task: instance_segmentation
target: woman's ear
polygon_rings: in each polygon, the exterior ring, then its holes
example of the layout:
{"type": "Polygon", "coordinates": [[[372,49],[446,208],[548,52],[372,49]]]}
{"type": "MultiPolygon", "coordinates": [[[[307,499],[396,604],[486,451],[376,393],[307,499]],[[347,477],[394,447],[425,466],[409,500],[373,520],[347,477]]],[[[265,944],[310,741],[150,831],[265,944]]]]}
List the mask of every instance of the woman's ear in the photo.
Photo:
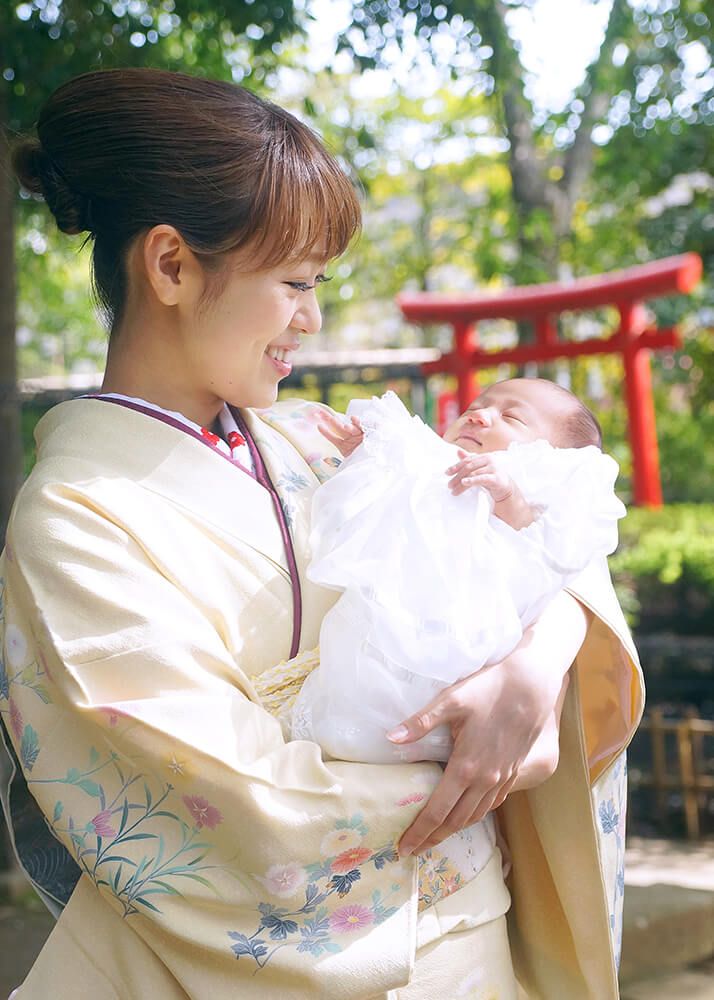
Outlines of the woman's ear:
{"type": "Polygon", "coordinates": [[[199,298],[203,290],[204,277],[203,270],[194,253],[190,250],[181,234],[174,226],[161,224],[153,227],[145,236],[143,242],[143,262],[147,281],[160,303],[166,306],[193,305],[199,298]]]}

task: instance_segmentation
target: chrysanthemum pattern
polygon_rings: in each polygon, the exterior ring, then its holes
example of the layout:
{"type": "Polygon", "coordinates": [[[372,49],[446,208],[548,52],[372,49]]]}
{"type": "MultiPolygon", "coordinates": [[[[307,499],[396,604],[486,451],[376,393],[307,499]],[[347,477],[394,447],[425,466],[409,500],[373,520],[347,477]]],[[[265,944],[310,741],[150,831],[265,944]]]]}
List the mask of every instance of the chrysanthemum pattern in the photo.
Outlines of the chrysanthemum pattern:
{"type": "Polygon", "coordinates": [[[389,897],[400,890],[401,883],[395,880],[388,892],[374,891],[369,905],[359,903],[334,906],[335,902],[347,897],[368,866],[380,870],[391,864],[397,866],[399,862],[395,844],[391,843],[375,849],[369,845],[369,829],[359,813],[348,819],[337,821],[334,829],[323,838],[323,847],[338,853],[306,866],[291,862],[272,866],[265,874],[254,876],[274,898],[294,898],[300,893],[301,905],[277,906],[267,901],[259,902],[257,908],[257,926],[252,934],[229,930],[230,947],[238,960],[256,964],[256,970],[264,968],[278,950],[287,946],[316,957],[342,951],[355,934],[381,923],[397,912],[397,907],[388,906],[389,897]]]}

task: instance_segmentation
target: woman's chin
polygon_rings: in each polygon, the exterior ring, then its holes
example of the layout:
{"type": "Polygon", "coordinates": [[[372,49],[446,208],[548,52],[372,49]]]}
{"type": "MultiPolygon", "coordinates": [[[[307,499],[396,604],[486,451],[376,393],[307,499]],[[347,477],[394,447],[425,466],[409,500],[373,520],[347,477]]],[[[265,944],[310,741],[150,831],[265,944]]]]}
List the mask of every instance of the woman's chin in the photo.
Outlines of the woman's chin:
{"type": "Polygon", "coordinates": [[[264,409],[270,407],[276,402],[278,393],[278,386],[275,384],[271,386],[266,386],[254,387],[250,392],[246,393],[240,403],[233,404],[241,407],[255,409],[264,409]]]}

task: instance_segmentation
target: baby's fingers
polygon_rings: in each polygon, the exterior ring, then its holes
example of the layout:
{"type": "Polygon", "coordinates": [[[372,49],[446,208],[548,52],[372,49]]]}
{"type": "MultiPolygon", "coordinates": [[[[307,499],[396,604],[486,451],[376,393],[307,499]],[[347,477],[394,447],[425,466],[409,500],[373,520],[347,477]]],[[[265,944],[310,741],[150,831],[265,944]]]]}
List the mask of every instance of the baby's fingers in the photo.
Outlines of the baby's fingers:
{"type": "Polygon", "coordinates": [[[323,423],[319,423],[317,426],[320,433],[329,441],[333,444],[339,447],[343,442],[345,438],[344,428],[341,426],[333,427],[323,423]]]}
{"type": "Polygon", "coordinates": [[[483,455],[463,454],[460,461],[446,469],[446,474],[452,474],[469,469],[474,470],[490,467],[491,463],[490,455],[483,455]]]}
{"type": "Polygon", "coordinates": [[[497,475],[490,473],[466,474],[456,482],[452,480],[453,485],[449,484],[455,496],[473,488],[480,487],[490,492],[491,490],[496,489],[503,485],[497,475]]]}
{"type": "Polygon", "coordinates": [[[330,426],[335,429],[344,429],[349,426],[349,422],[346,417],[327,410],[323,410],[320,414],[319,426],[330,426]]]}

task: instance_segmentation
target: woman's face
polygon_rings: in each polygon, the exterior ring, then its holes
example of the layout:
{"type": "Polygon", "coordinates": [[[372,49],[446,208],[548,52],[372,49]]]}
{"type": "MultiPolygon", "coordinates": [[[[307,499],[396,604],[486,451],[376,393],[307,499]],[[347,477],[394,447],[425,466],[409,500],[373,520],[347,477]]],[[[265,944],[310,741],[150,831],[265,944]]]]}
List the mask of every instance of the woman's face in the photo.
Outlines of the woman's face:
{"type": "Polygon", "coordinates": [[[267,407],[275,401],[280,380],[289,374],[304,334],[315,334],[321,329],[321,315],[316,296],[316,287],[326,278],[322,272],[325,261],[313,256],[253,273],[238,269],[231,270],[218,296],[213,300],[196,307],[192,322],[182,324],[180,337],[181,366],[197,395],[202,398],[228,402],[236,406],[267,407]]]}

